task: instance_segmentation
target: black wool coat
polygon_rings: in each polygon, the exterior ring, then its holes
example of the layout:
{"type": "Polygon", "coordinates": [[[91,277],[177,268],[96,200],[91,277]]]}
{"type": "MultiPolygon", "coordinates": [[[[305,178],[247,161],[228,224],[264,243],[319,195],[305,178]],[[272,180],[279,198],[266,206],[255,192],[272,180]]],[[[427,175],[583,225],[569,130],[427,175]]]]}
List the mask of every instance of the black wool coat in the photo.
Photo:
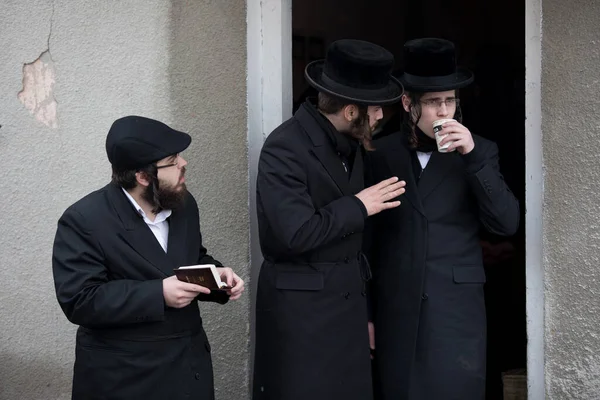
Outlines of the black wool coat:
{"type": "Polygon", "coordinates": [[[382,399],[439,400],[476,400],[484,398],[486,370],[486,320],[483,287],[486,280],[478,234],[481,227],[500,235],[513,235],[519,224],[519,205],[499,171],[497,146],[492,142],[474,134],[475,149],[465,157],[455,152],[445,154],[434,151],[420,178],[415,174],[416,154],[409,148],[405,134],[397,133],[375,141],[376,151],[369,153],[367,179],[372,183],[394,176],[407,182],[405,194],[400,197],[402,203],[399,207],[379,214],[371,219],[365,244],[373,272],[370,294],[372,300],[376,342],[375,366],[378,397],[382,399]]]}
{"type": "Polygon", "coordinates": [[[341,158],[323,126],[323,117],[308,108],[313,106],[304,103],[294,116],[269,135],[261,152],[257,181],[257,206],[260,240],[264,258],[259,278],[256,311],[256,343],[253,391],[253,400],[329,400],[333,399],[368,400],[372,398],[365,284],[369,274],[362,257],[362,234],[367,211],[355,195],[364,187],[362,149],[358,148],[350,174],[346,171],[341,158]]]}
{"type": "MultiPolygon", "coordinates": [[[[221,265],[210,256],[202,245],[197,204],[188,192],[184,206],[174,210],[169,218],[170,227],[167,254],[162,248],[147,225],[131,204],[120,187],[111,183],[99,190],[88,195],[68,208],[59,220],[53,250],[52,264],[57,299],[67,318],[79,327],[77,331],[72,395],[74,400],[109,399],[143,399],[147,400],[214,399],[213,375],[210,346],[204,330],[196,301],[181,309],[168,308],[164,302],[162,280],[173,274],[173,268],[185,265],[212,263],[221,265]]],[[[223,292],[209,295],[199,295],[198,300],[225,303],[229,299],[223,292]]]]}

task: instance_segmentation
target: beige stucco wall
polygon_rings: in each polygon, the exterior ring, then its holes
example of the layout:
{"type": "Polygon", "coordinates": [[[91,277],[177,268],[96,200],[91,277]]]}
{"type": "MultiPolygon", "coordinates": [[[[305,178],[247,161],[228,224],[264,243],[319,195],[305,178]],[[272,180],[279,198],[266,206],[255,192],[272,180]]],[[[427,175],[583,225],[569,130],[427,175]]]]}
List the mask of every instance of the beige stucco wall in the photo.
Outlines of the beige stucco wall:
{"type": "Polygon", "coordinates": [[[599,204],[600,156],[596,148],[600,143],[600,2],[592,0],[543,0],[542,79],[542,123],[545,178],[544,203],[544,232],[546,320],[546,368],[546,392],[549,399],[600,399],[600,221],[599,204]]]}
{"type": "MultiPolygon", "coordinates": [[[[188,187],[198,200],[205,243],[214,256],[239,271],[245,279],[248,275],[248,207],[246,85],[246,18],[244,2],[234,0],[170,1],[158,0],[109,2],[30,0],[1,2],[0,47],[0,191],[2,195],[0,240],[0,399],[70,399],[75,327],[66,320],[55,300],[51,271],[52,243],[58,217],[70,203],[108,182],[110,173],[103,142],[112,120],[133,113],[157,118],[192,134],[194,140],[185,155],[188,160],[188,187]],[[22,94],[24,65],[34,61],[49,49],[40,62],[25,69],[27,88],[22,94]]],[[[249,296],[226,306],[202,306],[208,334],[212,344],[218,399],[247,399],[248,372],[249,296]]]]}

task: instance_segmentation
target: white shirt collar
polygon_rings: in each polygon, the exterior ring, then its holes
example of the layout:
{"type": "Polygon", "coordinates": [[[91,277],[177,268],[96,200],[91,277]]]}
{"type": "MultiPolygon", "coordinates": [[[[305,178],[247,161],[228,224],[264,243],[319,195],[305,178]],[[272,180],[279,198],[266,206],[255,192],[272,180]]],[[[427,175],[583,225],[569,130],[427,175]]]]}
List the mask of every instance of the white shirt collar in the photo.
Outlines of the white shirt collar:
{"type": "Polygon", "coordinates": [[[417,151],[417,156],[423,170],[424,169],[427,165],[433,152],[423,152],[417,151]]]}
{"type": "Polygon", "coordinates": [[[143,217],[144,221],[148,224],[158,224],[163,222],[172,215],[172,210],[163,210],[158,213],[153,222],[148,218],[143,210],[132,196],[123,188],[122,189],[127,197],[139,214],[143,217]]]}

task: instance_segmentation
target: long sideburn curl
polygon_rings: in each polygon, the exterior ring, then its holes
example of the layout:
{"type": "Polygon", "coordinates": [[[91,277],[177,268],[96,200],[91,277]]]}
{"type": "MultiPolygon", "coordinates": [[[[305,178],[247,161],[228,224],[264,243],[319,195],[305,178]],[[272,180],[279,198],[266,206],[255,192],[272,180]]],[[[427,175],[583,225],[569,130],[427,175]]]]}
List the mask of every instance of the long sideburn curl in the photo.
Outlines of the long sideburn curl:
{"type": "Polygon", "coordinates": [[[358,107],[358,117],[353,123],[353,127],[363,128],[364,132],[362,136],[358,138],[366,151],[374,151],[375,149],[372,143],[372,130],[369,123],[368,106],[360,105],[356,107],[358,107]]]}
{"type": "Polygon", "coordinates": [[[157,174],[158,170],[155,165],[151,165],[147,170],[143,171],[147,178],[150,182],[150,184],[142,194],[146,201],[147,201],[155,207],[151,210],[154,214],[158,214],[163,209],[159,195],[159,182],[157,174]]]}

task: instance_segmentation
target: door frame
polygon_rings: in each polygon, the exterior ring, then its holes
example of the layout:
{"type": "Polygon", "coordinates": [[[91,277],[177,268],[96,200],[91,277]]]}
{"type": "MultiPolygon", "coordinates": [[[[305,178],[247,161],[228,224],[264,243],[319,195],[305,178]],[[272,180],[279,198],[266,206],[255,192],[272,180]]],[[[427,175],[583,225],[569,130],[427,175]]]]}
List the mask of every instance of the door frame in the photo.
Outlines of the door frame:
{"type": "MultiPolygon", "coordinates": [[[[254,353],[254,337],[256,288],[262,257],[258,240],[258,230],[256,212],[256,178],[258,161],[262,144],[270,132],[292,115],[292,0],[247,0],[247,44],[248,156],[249,180],[251,291],[251,337],[250,386],[254,353]]],[[[526,126],[525,130],[526,150],[526,293],[528,398],[534,400],[545,398],[544,352],[544,303],[543,226],[542,212],[543,196],[543,171],[541,117],[541,43],[542,0],[525,0],[526,14],[525,54],[526,74],[526,126]]]]}

